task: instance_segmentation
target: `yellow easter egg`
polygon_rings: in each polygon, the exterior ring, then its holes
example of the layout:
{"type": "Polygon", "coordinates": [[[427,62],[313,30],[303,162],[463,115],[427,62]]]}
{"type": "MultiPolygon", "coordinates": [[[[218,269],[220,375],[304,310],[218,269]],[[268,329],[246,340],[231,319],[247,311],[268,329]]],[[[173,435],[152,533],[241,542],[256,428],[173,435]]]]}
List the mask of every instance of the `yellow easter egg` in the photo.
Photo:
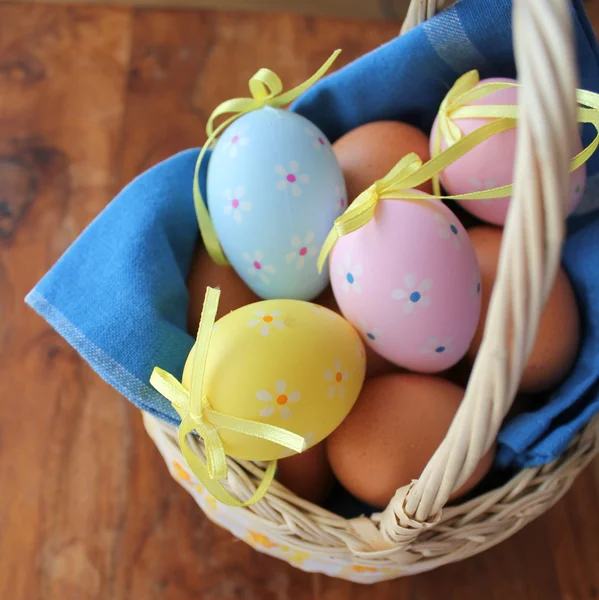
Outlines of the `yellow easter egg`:
{"type": "MultiPolygon", "coordinates": [[[[365,351],[360,337],[350,324],[335,312],[311,303],[296,300],[280,299],[263,301],[242,307],[221,318],[214,326],[206,363],[202,392],[213,410],[224,414],[281,427],[304,437],[309,447],[321,441],[338,426],[354,405],[365,377],[365,351]]],[[[290,454],[287,449],[273,442],[225,429],[218,429],[226,454],[237,459],[254,460],[271,460],[290,454]]],[[[193,348],[185,365],[182,384],[189,391],[194,352],[193,348]]]]}

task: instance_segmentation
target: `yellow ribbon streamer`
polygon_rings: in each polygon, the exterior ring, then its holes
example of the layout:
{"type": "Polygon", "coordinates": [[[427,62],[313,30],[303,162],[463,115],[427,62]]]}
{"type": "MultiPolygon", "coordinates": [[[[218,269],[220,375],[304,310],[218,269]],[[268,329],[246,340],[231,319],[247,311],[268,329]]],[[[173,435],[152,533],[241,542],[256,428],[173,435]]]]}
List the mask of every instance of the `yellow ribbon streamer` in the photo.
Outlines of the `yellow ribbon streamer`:
{"type": "Polygon", "coordinates": [[[305,438],[282,428],[221,413],[212,409],[208,399],[203,392],[203,386],[206,362],[220,294],[220,290],[208,287],[205,298],[193,357],[190,390],[186,389],[174,376],[160,368],[155,367],[150,378],[151,385],[162,395],[169,400],[182,419],[178,432],[179,444],[184,457],[192,471],[204,486],[216,499],[225,504],[238,507],[251,505],[259,501],[265,494],[274,477],[276,469],[276,460],[269,462],[262,481],[250,499],[243,502],[231,495],[218,480],[226,479],[228,471],[225,449],[218,433],[219,428],[270,441],[297,452],[302,452],[306,447],[305,438]],[[203,440],[207,460],[205,464],[189,445],[187,436],[195,430],[203,440]]]}
{"type": "MultiPolygon", "coordinates": [[[[375,182],[355,199],[341,216],[336,219],[322,246],[317,263],[319,273],[323,269],[327,257],[339,238],[364,226],[373,218],[378,201],[382,199],[423,201],[429,199],[478,200],[501,198],[512,194],[512,184],[460,195],[446,196],[441,195],[439,175],[444,169],[485,140],[498,133],[515,128],[519,114],[517,105],[487,105],[465,106],[473,101],[493,92],[510,87],[518,87],[518,84],[504,82],[488,83],[475,87],[479,81],[478,71],[470,71],[458,79],[441,104],[431,160],[423,164],[418,156],[412,153],[402,158],[386,176],[375,182]],[[476,118],[495,119],[465,136],[453,120],[458,118],[476,118]],[[432,179],[433,183],[433,195],[423,194],[410,190],[432,179]],[[441,152],[441,134],[449,146],[441,152]]],[[[570,171],[577,169],[589,159],[599,146],[599,94],[583,90],[577,90],[577,101],[581,106],[578,112],[578,122],[593,124],[597,133],[592,142],[571,160],[570,171]]]]}
{"type": "Polygon", "coordinates": [[[280,107],[290,103],[325,75],[342,50],[337,49],[327,60],[311,77],[294,88],[283,93],[283,86],[279,77],[272,70],[261,68],[249,81],[249,88],[252,98],[234,98],[221,103],[212,113],[207,123],[206,131],[208,138],[199,155],[195,166],[193,182],[193,196],[195,209],[201,236],[206,249],[213,261],[220,265],[225,265],[229,264],[220,244],[201,193],[199,183],[199,171],[207,149],[211,147],[222,131],[238,118],[247,113],[265,106],[280,107]],[[215,128],[215,121],[220,117],[227,114],[231,115],[215,128]]]}

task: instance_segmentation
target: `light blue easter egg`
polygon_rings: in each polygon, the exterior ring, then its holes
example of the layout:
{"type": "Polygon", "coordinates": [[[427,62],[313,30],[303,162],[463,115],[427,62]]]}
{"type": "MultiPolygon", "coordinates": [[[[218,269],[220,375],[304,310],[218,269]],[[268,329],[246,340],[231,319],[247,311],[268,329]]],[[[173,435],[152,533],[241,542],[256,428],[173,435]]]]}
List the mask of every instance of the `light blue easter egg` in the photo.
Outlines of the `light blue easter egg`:
{"type": "Polygon", "coordinates": [[[265,107],[243,115],[226,129],[215,146],[208,166],[207,183],[207,201],[211,217],[222,248],[235,271],[256,294],[264,299],[283,298],[310,300],[318,296],[329,283],[328,269],[318,274],[316,263],[319,251],[335,220],[346,208],[346,192],[342,172],[330,144],[322,132],[306,118],[285,110],[265,107]]]}

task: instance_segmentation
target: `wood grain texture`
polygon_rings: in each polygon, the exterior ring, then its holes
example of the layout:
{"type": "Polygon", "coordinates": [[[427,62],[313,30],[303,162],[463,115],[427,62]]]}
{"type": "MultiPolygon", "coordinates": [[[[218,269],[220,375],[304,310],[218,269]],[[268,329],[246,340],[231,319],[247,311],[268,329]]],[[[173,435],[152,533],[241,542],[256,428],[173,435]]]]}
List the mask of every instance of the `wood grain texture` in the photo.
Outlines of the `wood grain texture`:
{"type": "Polygon", "coordinates": [[[126,182],[136,174],[177,151],[202,144],[205,140],[205,123],[215,106],[228,98],[249,95],[248,81],[260,66],[268,66],[280,76],[287,90],[307,79],[338,47],[344,50],[334,65],[338,68],[397,35],[397,25],[392,23],[372,23],[366,28],[363,23],[319,18],[261,14],[249,15],[215,12],[164,12],[144,10],[137,12],[133,25],[133,41],[124,130],[125,145],[122,161],[122,181],[126,182]]]}
{"type": "Polygon", "coordinates": [[[106,598],[115,568],[112,549],[119,540],[122,514],[129,502],[123,486],[128,468],[117,454],[100,451],[106,446],[117,449],[131,439],[130,415],[118,395],[95,377],[71,348],[22,303],[25,294],[105,204],[116,189],[113,174],[114,155],[120,139],[129,48],[130,12],[119,9],[86,10],[2,5],[0,9],[0,323],[0,380],[2,384],[0,439],[0,597],[31,600],[41,598],[106,598]]]}
{"type": "Polygon", "coordinates": [[[98,378],[60,337],[23,305],[22,297],[125,182],[163,157],[204,141],[203,123],[211,108],[223,99],[246,91],[247,80],[259,65],[267,65],[280,74],[288,87],[309,76],[336,46],[344,48],[341,62],[350,60],[396,35],[396,24],[355,22],[281,15],[251,15],[107,8],[0,5],[0,379],[2,383],[0,430],[0,598],[24,600],[230,600],[381,600],[494,599],[531,600],[585,599],[599,597],[599,533],[598,496],[591,469],[582,475],[563,501],[521,533],[481,556],[422,575],[367,587],[304,573],[255,551],[210,523],[170,476],[143,428],[138,412],[98,378]]]}
{"type": "MultiPolygon", "coordinates": [[[[294,13],[298,14],[376,19],[388,19],[401,21],[406,15],[410,0],[100,0],[56,0],[57,3],[78,4],[93,4],[135,6],[161,8],[216,9],[230,11],[257,11],[294,13]]],[[[13,0],[22,3],[39,3],[41,0],[13,0]]]]}

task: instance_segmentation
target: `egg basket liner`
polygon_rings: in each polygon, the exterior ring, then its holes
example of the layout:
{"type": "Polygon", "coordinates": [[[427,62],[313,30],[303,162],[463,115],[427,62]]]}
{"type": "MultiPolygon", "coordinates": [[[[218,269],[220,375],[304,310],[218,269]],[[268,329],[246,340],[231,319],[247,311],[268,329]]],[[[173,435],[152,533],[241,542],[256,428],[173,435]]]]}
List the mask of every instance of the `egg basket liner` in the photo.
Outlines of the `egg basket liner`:
{"type": "MultiPolygon", "coordinates": [[[[28,296],[27,301],[71,343],[101,376],[143,410],[146,428],[175,478],[189,491],[208,517],[259,550],[307,570],[365,583],[421,572],[476,554],[502,541],[548,509],[562,496],[599,448],[599,417],[591,418],[596,410],[596,357],[599,353],[597,311],[588,310],[596,294],[585,283],[598,278],[592,252],[599,216],[585,233],[585,217],[578,217],[577,239],[566,247],[566,263],[575,256],[586,261],[572,281],[586,304],[586,339],[582,377],[566,380],[577,406],[558,407],[551,401],[533,418],[520,423],[516,444],[502,444],[509,455],[504,464],[528,464],[504,485],[457,506],[444,507],[452,490],[461,486],[494,441],[514,397],[525,360],[535,338],[540,314],[560,262],[564,232],[563,198],[568,194],[568,165],[577,131],[574,91],[577,85],[575,55],[565,50],[576,45],[583,89],[597,88],[599,54],[580,2],[513,0],[515,61],[522,84],[514,196],[504,233],[498,276],[489,310],[485,334],[464,399],[446,437],[418,480],[398,491],[387,508],[369,518],[345,519],[295,496],[275,481],[264,498],[247,509],[221,505],[199,484],[185,464],[177,438],[177,413],[149,384],[151,369],[158,364],[175,374],[180,373],[194,340],[186,333],[184,307],[188,304],[185,280],[197,236],[189,181],[183,174],[192,173],[198,152],[187,151],[152,169],[152,177],[142,176],[126,188],[28,296]],[[532,442],[545,436],[546,444],[537,444],[534,455],[518,460],[532,442]],[[161,278],[166,273],[177,275],[167,286],[161,278]],[[577,16],[575,40],[572,27],[572,16],[577,16]],[[135,224],[144,223],[142,237],[135,224]],[[123,279],[133,282],[124,290],[123,279]]],[[[426,85],[414,78],[408,95],[396,80],[395,61],[420,61],[425,42],[444,66],[422,64],[423,79],[448,81],[475,67],[485,75],[514,76],[513,56],[505,57],[507,22],[513,4],[508,0],[465,0],[426,23],[445,2],[413,0],[404,27],[406,43],[400,53],[388,51],[375,72],[366,56],[310,90],[296,103],[297,111],[317,123],[332,140],[349,128],[374,120],[398,118],[385,94],[403,94],[402,115],[425,131],[435,117],[429,93],[428,107],[418,110],[426,85]],[[495,45],[478,37],[486,52],[469,43],[464,22],[468,18],[470,31],[492,22],[495,45]],[[491,63],[500,73],[484,73],[491,63]]],[[[258,464],[228,459],[227,489],[242,500],[250,498],[265,472],[258,464]]],[[[586,186],[591,210],[599,208],[599,188],[595,175],[586,186]]],[[[203,442],[187,437],[195,452],[204,459],[203,442]]]]}
{"type": "MultiPolygon", "coordinates": [[[[523,469],[504,485],[462,504],[445,508],[436,525],[420,535],[406,548],[396,548],[385,543],[377,528],[379,515],[348,520],[299,498],[275,481],[264,498],[249,508],[234,508],[220,504],[201,486],[187,467],[179,446],[176,427],[143,412],[144,426],[164,459],[173,477],[193,498],[210,519],[259,551],[286,561],[302,570],[322,573],[360,583],[372,583],[422,572],[475,555],[505,540],[552,507],[568,490],[578,475],[596,454],[599,446],[599,416],[595,417],[573,441],[560,458],[546,465],[523,469]]],[[[244,500],[250,498],[255,491],[265,471],[252,462],[228,460],[229,476],[225,485],[231,493],[244,500]]],[[[204,458],[202,443],[194,440],[195,451],[204,458]]]]}

